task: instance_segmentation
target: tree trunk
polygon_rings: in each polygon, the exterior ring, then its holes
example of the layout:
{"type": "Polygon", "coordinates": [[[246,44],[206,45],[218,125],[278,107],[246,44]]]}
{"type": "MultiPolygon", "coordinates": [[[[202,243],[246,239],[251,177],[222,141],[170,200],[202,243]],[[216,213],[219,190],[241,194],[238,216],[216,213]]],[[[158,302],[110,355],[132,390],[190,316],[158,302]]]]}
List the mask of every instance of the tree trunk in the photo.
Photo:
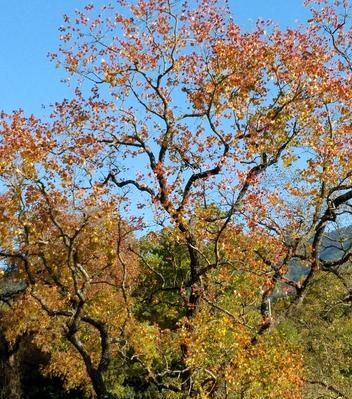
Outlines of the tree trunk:
{"type": "Polygon", "coordinates": [[[6,343],[4,347],[4,342],[1,342],[0,366],[1,368],[0,372],[1,376],[1,384],[0,399],[22,399],[22,392],[21,375],[15,354],[9,354],[9,352],[6,343]]]}
{"type": "Polygon", "coordinates": [[[68,330],[67,337],[69,341],[70,341],[80,354],[83,360],[88,374],[92,383],[92,385],[98,399],[118,399],[118,398],[108,393],[106,385],[103,378],[103,372],[98,368],[94,367],[92,360],[89,354],[75,334],[75,329],[71,329],[73,330],[68,330]]]}
{"type": "Polygon", "coordinates": [[[117,398],[108,393],[106,386],[104,382],[103,377],[101,373],[94,369],[90,370],[87,370],[91,379],[94,390],[97,396],[97,399],[117,399],[117,398]]]}

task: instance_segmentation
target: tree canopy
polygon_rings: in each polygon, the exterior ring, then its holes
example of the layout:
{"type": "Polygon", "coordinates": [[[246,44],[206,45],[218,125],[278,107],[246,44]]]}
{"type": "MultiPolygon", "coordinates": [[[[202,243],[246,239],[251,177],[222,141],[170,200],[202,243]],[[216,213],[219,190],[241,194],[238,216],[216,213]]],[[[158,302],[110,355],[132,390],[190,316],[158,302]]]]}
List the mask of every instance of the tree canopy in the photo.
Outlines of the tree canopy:
{"type": "Polygon", "coordinates": [[[352,291],[350,282],[352,179],[351,113],[352,108],[351,7],[350,1],[306,0],[312,18],[299,28],[281,29],[269,21],[258,20],[253,32],[241,31],[225,1],[205,0],[194,2],[147,0],[131,1],[117,0],[99,10],[92,2],[73,16],[64,16],[64,25],[60,27],[60,48],[49,56],[59,66],[65,68],[74,90],[73,98],[53,105],[46,121],[19,111],[1,115],[0,138],[0,256],[7,267],[5,277],[22,283],[21,288],[10,300],[3,295],[2,321],[5,340],[12,349],[21,337],[31,337],[32,343],[50,358],[42,372],[62,379],[67,390],[79,388],[90,398],[232,398],[279,398],[349,397],[351,370],[344,360],[350,353],[351,341],[348,337],[352,291]],[[335,359],[328,355],[342,346],[344,352],[335,359]]]}

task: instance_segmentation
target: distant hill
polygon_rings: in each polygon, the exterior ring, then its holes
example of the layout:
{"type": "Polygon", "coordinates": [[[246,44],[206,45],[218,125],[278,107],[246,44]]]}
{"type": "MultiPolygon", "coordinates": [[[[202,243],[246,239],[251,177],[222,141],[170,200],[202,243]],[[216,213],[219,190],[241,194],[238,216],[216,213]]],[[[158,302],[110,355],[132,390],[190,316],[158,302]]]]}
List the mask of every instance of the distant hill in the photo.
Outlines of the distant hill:
{"type": "MultiPolygon", "coordinates": [[[[345,251],[349,249],[352,245],[352,226],[348,226],[340,229],[331,231],[326,234],[325,235],[322,240],[320,252],[320,258],[324,260],[331,261],[340,259],[343,255],[345,251]]],[[[286,276],[288,278],[292,280],[297,281],[309,273],[310,268],[305,266],[300,265],[299,261],[292,261],[289,267],[289,271],[286,276]]]]}

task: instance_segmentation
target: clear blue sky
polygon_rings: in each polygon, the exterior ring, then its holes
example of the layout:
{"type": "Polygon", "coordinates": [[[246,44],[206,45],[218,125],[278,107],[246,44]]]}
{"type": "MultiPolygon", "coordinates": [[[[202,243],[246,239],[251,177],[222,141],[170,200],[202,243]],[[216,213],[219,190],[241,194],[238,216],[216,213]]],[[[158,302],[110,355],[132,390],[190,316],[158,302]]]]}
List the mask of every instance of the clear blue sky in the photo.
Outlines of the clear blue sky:
{"type": "MultiPolygon", "coordinates": [[[[7,1],[3,0],[1,5],[0,22],[0,85],[1,89],[0,100],[0,110],[10,111],[22,107],[27,113],[44,114],[41,108],[42,104],[48,105],[50,103],[70,96],[71,90],[63,85],[59,80],[65,75],[63,70],[57,70],[53,64],[47,58],[47,52],[56,50],[58,43],[58,28],[62,22],[63,13],[72,14],[74,9],[83,7],[89,0],[17,0],[7,1]]],[[[297,20],[303,21],[308,13],[303,7],[303,0],[229,0],[236,20],[247,30],[254,26],[254,21],[259,17],[272,19],[282,26],[297,25],[297,20]]],[[[95,3],[102,4],[104,0],[96,0],[95,3]]]]}

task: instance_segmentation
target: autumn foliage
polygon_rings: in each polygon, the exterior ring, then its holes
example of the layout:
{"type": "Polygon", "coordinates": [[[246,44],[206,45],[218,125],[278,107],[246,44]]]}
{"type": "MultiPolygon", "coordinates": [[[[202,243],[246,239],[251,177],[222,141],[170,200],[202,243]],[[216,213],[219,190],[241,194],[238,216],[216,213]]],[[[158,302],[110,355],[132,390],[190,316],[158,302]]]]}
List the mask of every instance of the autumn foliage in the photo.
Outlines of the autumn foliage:
{"type": "Polygon", "coordinates": [[[324,273],[338,281],[347,299],[352,291],[345,275],[352,252],[349,238],[333,239],[331,234],[350,225],[352,190],[351,102],[352,97],[351,14],[349,1],[307,1],[312,18],[300,28],[281,30],[271,22],[259,20],[252,32],[242,32],[225,1],[174,2],[149,0],[131,1],[117,0],[100,9],[92,3],[72,16],[65,16],[60,32],[61,47],[49,56],[59,66],[63,67],[75,89],[72,99],[54,104],[46,122],[20,111],[1,115],[0,166],[1,190],[0,217],[0,254],[11,278],[25,283],[25,289],[3,307],[3,334],[11,347],[21,337],[31,335],[34,344],[51,358],[42,373],[62,378],[67,389],[81,388],[89,398],[273,398],[312,398],[309,384],[346,396],[345,386],[307,378],[304,344],[292,334],[296,316],[317,277],[324,273]],[[326,257],[323,252],[332,245],[338,249],[338,256],[326,257]],[[285,327],[288,320],[292,320],[291,330],[285,327]]]}

